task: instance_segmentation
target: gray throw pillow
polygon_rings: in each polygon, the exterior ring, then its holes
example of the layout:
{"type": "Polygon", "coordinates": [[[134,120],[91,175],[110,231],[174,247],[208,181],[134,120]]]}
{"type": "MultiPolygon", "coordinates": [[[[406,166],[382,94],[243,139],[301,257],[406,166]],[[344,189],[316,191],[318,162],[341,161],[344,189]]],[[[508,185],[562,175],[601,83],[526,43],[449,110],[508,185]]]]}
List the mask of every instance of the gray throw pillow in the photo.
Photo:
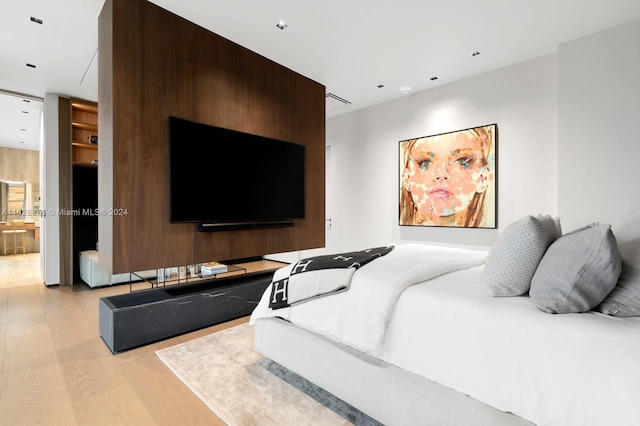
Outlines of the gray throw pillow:
{"type": "Polygon", "coordinates": [[[615,288],[595,310],[610,315],[623,317],[640,316],[640,210],[638,210],[615,233],[618,244],[619,251],[622,259],[622,271],[617,284],[615,288]]]}
{"type": "Polygon", "coordinates": [[[621,271],[621,260],[616,241],[610,226],[605,224],[586,227],[562,236],[550,246],[541,261],[536,271],[531,284],[530,295],[533,302],[541,310],[548,313],[573,313],[589,311],[602,302],[615,286],[621,271]]]}
{"type": "Polygon", "coordinates": [[[504,297],[518,296],[528,293],[532,279],[540,261],[548,247],[558,236],[559,222],[558,225],[551,216],[526,216],[508,226],[498,237],[491,249],[485,265],[484,278],[485,289],[491,296],[504,297]]]}

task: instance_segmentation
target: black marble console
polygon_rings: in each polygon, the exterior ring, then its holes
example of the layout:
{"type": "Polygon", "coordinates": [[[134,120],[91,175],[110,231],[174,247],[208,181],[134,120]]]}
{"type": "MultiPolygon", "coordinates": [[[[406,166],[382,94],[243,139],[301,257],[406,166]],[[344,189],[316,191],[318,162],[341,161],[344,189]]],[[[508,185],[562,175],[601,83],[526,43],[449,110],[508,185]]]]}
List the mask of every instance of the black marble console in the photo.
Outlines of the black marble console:
{"type": "Polygon", "coordinates": [[[253,311],[272,278],[273,272],[214,279],[195,284],[158,288],[102,298],[99,301],[99,327],[100,335],[113,354],[178,335],[248,315],[253,311]]]}

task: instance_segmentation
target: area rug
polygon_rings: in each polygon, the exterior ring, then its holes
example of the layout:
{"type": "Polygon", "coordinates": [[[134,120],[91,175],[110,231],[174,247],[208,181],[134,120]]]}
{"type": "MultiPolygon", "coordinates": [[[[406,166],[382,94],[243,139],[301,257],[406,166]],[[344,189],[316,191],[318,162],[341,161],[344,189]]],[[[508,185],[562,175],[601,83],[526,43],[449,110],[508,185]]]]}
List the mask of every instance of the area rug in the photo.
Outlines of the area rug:
{"type": "Polygon", "coordinates": [[[155,352],[159,359],[220,418],[230,426],[261,425],[369,425],[377,423],[354,408],[279,365],[262,357],[254,348],[253,328],[246,323],[238,326],[155,352]]]}

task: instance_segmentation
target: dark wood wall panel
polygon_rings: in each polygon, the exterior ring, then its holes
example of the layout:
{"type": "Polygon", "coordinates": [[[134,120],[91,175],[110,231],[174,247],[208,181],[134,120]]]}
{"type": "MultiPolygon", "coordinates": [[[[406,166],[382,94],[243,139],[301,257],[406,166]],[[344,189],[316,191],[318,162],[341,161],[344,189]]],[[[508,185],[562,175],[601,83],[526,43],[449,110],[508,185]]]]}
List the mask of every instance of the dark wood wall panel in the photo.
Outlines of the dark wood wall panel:
{"type": "MultiPolygon", "coordinates": [[[[111,0],[106,0],[98,19],[99,25],[99,47],[98,56],[99,76],[98,87],[99,97],[98,120],[100,142],[98,153],[98,207],[104,209],[113,207],[113,99],[114,95],[113,78],[114,71],[113,60],[113,5],[111,0]]],[[[113,219],[105,216],[98,216],[98,223],[99,262],[107,271],[112,270],[113,260],[113,219]]]]}
{"type": "MultiPolygon", "coordinates": [[[[100,191],[112,191],[112,207],[127,209],[128,215],[102,218],[104,233],[98,238],[107,238],[110,225],[112,229],[112,246],[106,257],[112,257],[112,272],[122,272],[201,262],[245,257],[324,246],[324,179],[325,115],[323,86],[144,0],[106,0],[99,25],[111,25],[112,63],[104,68],[100,57],[101,87],[102,73],[111,72],[112,83],[108,93],[100,93],[100,109],[103,97],[113,99],[112,118],[100,121],[101,142],[100,155],[102,150],[104,126],[110,126],[112,131],[111,154],[112,184],[100,183],[100,191]],[[289,228],[209,233],[199,233],[195,224],[173,224],[169,223],[168,119],[171,115],[200,122],[303,144],[307,147],[306,174],[306,218],[289,228]]],[[[102,196],[101,208],[109,208],[109,196],[102,196]]],[[[101,35],[100,50],[102,55],[103,43],[101,35]]],[[[217,181],[214,185],[231,184],[217,181]]],[[[100,34],[110,33],[102,28],[100,34]]],[[[199,195],[194,193],[194,203],[199,195]]],[[[109,172],[100,172],[108,177],[109,172]]],[[[104,167],[101,156],[100,167],[104,167]]]]}
{"type": "Polygon", "coordinates": [[[129,126],[116,134],[121,136],[120,142],[114,138],[114,207],[128,208],[127,216],[114,216],[114,241],[120,241],[120,251],[114,251],[114,265],[136,261],[141,266],[133,269],[148,269],[157,265],[186,264],[192,253],[183,249],[191,245],[192,225],[171,225],[168,220],[168,147],[165,142],[169,115],[190,116],[193,110],[193,97],[191,80],[193,73],[193,65],[189,58],[193,56],[192,42],[193,34],[192,26],[185,20],[177,19],[156,7],[148,7],[142,2],[132,2],[141,4],[139,16],[126,9],[128,21],[125,28],[121,28],[122,34],[127,36],[120,40],[126,46],[130,56],[125,57],[126,75],[122,79],[116,78],[115,85],[124,89],[116,100],[114,111],[114,124],[122,123],[129,126]],[[133,102],[129,110],[120,110],[119,105],[133,102]]]}
{"type": "MultiPolygon", "coordinates": [[[[71,133],[71,113],[70,102],[68,98],[60,97],[58,101],[59,139],[58,155],[59,165],[59,209],[64,210],[69,210],[73,209],[72,198],[72,160],[71,133]]],[[[60,265],[60,285],[73,285],[73,248],[72,241],[73,237],[72,218],[70,215],[59,215],[59,226],[60,238],[59,243],[60,265]]]]}

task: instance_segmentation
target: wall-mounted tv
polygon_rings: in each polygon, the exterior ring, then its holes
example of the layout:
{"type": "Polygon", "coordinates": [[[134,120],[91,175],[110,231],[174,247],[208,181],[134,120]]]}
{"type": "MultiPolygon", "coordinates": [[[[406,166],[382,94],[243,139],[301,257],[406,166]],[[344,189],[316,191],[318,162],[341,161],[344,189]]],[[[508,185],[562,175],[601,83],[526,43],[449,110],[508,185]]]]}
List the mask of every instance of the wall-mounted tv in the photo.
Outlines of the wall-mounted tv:
{"type": "Polygon", "coordinates": [[[294,219],[305,218],[305,146],[297,144],[200,123],[169,116],[170,222],[198,222],[202,231],[225,229],[243,229],[255,227],[291,226],[294,219]]]}

